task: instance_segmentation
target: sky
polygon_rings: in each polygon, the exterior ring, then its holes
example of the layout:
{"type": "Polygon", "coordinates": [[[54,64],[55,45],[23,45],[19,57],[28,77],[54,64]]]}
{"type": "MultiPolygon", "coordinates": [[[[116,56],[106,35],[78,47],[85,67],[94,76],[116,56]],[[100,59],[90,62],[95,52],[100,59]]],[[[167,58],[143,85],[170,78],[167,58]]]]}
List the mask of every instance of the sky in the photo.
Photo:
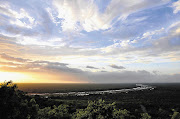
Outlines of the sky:
{"type": "Polygon", "coordinates": [[[180,0],[0,0],[0,82],[11,80],[18,83],[153,83],[180,82],[180,0]]]}

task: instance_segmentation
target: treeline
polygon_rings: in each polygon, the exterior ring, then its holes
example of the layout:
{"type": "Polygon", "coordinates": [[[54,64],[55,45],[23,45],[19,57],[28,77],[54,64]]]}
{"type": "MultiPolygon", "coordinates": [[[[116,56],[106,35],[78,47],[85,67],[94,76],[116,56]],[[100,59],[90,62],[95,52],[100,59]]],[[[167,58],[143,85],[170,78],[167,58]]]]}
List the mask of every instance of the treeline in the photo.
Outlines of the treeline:
{"type": "MultiPolygon", "coordinates": [[[[39,102],[40,100],[43,101],[43,99],[39,98],[35,100],[35,99],[27,95],[22,91],[18,90],[17,84],[13,84],[10,80],[9,82],[5,82],[0,85],[0,119],[140,119],[138,118],[145,119],[149,119],[153,118],[149,114],[145,112],[134,115],[129,111],[125,109],[118,109],[115,102],[111,103],[108,103],[101,99],[94,101],[88,101],[88,102],[87,106],[81,109],[78,108],[73,111],[72,112],[71,105],[65,104],[47,106],[45,105],[42,106],[39,102]],[[139,115],[138,117],[136,116],[139,115]]],[[[173,109],[171,115],[169,115],[168,119],[180,119],[180,113],[173,109]]],[[[161,119],[161,117],[158,118],[161,119]]]]}

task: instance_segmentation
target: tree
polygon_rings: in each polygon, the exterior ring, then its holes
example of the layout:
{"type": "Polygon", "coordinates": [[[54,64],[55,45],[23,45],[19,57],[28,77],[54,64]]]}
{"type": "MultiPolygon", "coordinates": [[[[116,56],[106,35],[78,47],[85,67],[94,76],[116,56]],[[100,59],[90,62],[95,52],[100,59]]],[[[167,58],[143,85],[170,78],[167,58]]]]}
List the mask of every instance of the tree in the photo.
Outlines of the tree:
{"type": "Polygon", "coordinates": [[[92,101],[88,102],[88,104],[87,108],[83,109],[81,109],[77,110],[75,114],[74,113],[73,118],[80,119],[110,119],[114,118],[119,119],[123,119],[127,116],[129,116],[128,111],[126,110],[116,110],[115,103],[107,104],[106,104],[104,100],[101,99],[97,101],[92,101]]]}
{"type": "Polygon", "coordinates": [[[27,118],[34,119],[36,118],[39,107],[36,103],[35,99],[31,99],[30,101],[27,100],[29,97],[25,95],[26,94],[22,91],[18,90],[18,89],[17,85],[12,83],[12,81],[7,81],[9,82],[5,82],[0,85],[0,119],[25,119],[27,118]]]}
{"type": "Polygon", "coordinates": [[[28,106],[29,117],[32,119],[33,119],[37,118],[39,107],[38,103],[37,105],[35,99],[33,98],[29,101],[28,106]]]}
{"type": "Polygon", "coordinates": [[[141,119],[151,119],[151,116],[147,113],[141,113],[141,117],[142,115],[141,119]]]}
{"type": "Polygon", "coordinates": [[[0,114],[0,118],[1,118],[5,119],[4,118],[8,119],[13,118],[17,118],[22,119],[20,118],[25,118],[27,117],[27,113],[25,112],[27,109],[26,103],[28,103],[24,100],[25,95],[21,90],[20,92],[17,88],[17,85],[12,83],[12,81],[7,81],[9,82],[5,82],[0,85],[0,111],[1,109],[0,114]],[[25,109],[24,110],[22,113],[21,109],[25,109]]]}
{"type": "Polygon", "coordinates": [[[114,118],[117,119],[125,119],[125,118],[130,116],[129,113],[130,112],[125,109],[124,110],[118,109],[120,110],[115,109],[113,115],[114,118]]]}
{"type": "Polygon", "coordinates": [[[70,118],[70,114],[68,112],[68,106],[63,104],[61,105],[60,105],[57,107],[56,108],[55,104],[51,110],[51,107],[46,107],[42,109],[41,108],[38,112],[38,119],[69,119],[70,118]]]}
{"type": "Polygon", "coordinates": [[[173,114],[171,117],[171,119],[180,119],[180,113],[173,109],[172,108],[173,114]]]}

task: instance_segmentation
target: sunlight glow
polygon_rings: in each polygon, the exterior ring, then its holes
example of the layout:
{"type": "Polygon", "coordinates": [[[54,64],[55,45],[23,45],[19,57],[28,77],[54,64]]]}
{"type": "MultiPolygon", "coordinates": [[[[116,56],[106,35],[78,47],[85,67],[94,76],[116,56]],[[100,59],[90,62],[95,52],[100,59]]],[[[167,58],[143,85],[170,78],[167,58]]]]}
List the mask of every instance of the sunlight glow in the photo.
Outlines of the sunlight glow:
{"type": "Polygon", "coordinates": [[[88,83],[79,79],[81,79],[81,77],[78,77],[71,75],[61,73],[60,75],[54,74],[49,74],[39,73],[41,72],[37,73],[33,73],[31,72],[32,73],[25,72],[27,73],[11,72],[0,72],[0,83],[3,83],[4,81],[8,81],[12,80],[14,84],[15,83],[88,83]]]}
{"type": "Polygon", "coordinates": [[[22,73],[12,72],[0,72],[0,82],[8,81],[12,80],[12,81],[17,83],[18,82],[24,82],[28,79],[29,80],[34,80],[29,76],[27,75],[22,73]]]}

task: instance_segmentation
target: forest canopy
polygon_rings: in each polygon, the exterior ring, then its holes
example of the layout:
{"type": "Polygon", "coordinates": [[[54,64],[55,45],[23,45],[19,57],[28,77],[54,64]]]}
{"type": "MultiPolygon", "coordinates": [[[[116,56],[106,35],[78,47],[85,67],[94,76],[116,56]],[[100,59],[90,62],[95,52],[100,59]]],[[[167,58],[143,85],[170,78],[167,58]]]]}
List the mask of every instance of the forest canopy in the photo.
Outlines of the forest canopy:
{"type": "MultiPolygon", "coordinates": [[[[54,104],[53,100],[45,99],[43,97],[33,96],[35,97],[26,95],[26,93],[18,89],[17,85],[12,83],[12,81],[7,81],[9,82],[5,82],[0,85],[0,118],[5,119],[128,119],[132,118],[137,119],[139,118],[144,119],[152,119],[151,115],[146,112],[141,112],[135,111],[135,116],[133,111],[133,113],[125,109],[120,108],[120,109],[116,107],[116,102],[111,103],[107,103],[106,101],[102,99],[94,100],[89,100],[87,105],[83,108],[78,108],[74,110],[72,110],[72,105],[70,104],[62,104],[58,105],[54,104]]],[[[174,109],[172,109],[172,113],[166,118],[173,119],[179,119],[180,118],[180,114],[174,109]]],[[[165,110],[160,110],[161,114],[165,110]]]]}

